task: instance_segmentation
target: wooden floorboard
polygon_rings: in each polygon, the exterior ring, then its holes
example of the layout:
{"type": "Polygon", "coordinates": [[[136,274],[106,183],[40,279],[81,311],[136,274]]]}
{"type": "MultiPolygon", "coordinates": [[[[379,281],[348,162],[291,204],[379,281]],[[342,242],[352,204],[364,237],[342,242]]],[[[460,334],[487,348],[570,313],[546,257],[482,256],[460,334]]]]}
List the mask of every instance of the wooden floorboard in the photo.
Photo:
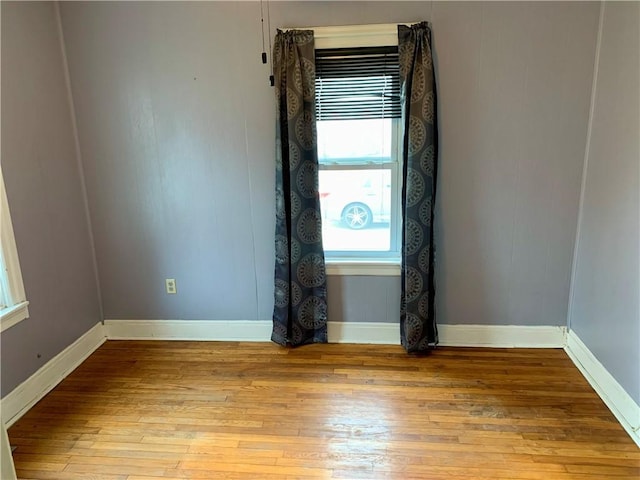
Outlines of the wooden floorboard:
{"type": "Polygon", "coordinates": [[[562,350],[556,349],[516,349],[440,348],[426,356],[410,356],[397,346],[330,344],[288,350],[269,343],[108,341],[9,430],[19,479],[63,480],[270,479],[535,479],[566,480],[639,479],[640,475],[640,451],[562,350]]]}

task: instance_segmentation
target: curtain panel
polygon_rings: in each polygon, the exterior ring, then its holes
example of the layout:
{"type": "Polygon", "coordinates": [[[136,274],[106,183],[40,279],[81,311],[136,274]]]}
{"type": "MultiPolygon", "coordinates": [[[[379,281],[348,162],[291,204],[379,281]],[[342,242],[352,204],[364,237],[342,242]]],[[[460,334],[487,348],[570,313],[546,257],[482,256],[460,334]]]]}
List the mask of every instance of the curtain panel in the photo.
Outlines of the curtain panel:
{"type": "Polygon", "coordinates": [[[409,353],[425,352],[437,345],[438,337],[435,316],[435,301],[434,266],[435,248],[433,231],[437,165],[437,140],[436,87],[431,45],[431,31],[427,21],[410,26],[398,25],[399,53],[403,131],[403,144],[402,148],[403,166],[402,210],[403,219],[401,263],[401,314],[400,319],[401,343],[409,353]]]}
{"type": "Polygon", "coordinates": [[[273,54],[277,115],[276,138],[276,208],[274,305],[272,341],[285,346],[298,346],[311,343],[327,343],[327,316],[326,279],[318,185],[318,167],[315,116],[315,56],[313,31],[307,30],[278,31],[276,35],[273,54]]]}

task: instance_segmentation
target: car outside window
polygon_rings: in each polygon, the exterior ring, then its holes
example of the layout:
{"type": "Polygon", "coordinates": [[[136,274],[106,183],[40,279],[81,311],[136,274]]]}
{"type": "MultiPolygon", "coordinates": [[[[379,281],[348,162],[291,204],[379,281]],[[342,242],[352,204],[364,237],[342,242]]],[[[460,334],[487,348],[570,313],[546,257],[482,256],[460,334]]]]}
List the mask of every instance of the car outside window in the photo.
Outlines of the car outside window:
{"type": "Polygon", "coordinates": [[[321,206],[323,218],[323,242],[327,257],[393,257],[397,253],[398,193],[397,121],[393,119],[319,121],[317,127],[320,170],[319,175],[321,206]]]}

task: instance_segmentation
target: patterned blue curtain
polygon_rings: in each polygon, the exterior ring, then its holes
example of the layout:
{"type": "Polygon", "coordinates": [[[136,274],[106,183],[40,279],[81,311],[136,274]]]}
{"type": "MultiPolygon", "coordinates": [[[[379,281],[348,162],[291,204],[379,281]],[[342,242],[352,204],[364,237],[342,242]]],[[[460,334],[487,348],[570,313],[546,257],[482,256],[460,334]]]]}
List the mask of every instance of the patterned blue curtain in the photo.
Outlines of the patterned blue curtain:
{"type": "Polygon", "coordinates": [[[435,252],[433,224],[436,188],[437,152],[436,89],[431,47],[431,30],[426,21],[409,27],[398,25],[402,115],[404,129],[402,154],[403,160],[402,212],[403,216],[401,276],[401,343],[410,354],[424,352],[434,347],[438,341],[435,313],[434,256],[435,252]]]}
{"type": "Polygon", "coordinates": [[[276,144],[276,207],[274,307],[272,341],[285,346],[297,346],[312,343],[327,343],[327,312],[325,267],[318,185],[318,167],[315,116],[315,55],[313,31],[277,31],[273,56],[277,113],[276,144]]]}

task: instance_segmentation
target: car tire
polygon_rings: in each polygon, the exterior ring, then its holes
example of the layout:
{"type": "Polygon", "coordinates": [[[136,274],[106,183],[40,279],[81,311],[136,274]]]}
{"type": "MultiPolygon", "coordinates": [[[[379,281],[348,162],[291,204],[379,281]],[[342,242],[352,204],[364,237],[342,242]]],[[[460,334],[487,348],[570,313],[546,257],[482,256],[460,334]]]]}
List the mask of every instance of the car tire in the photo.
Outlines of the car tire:
{"type": "Polygon", "coordinates": [[[342,216],[342,221],[348,228],[356,230],[368,227],[372,221],[372,213],[367,205],[360,203],[353,203],[348,205],[343,209],[342,216]]]}

